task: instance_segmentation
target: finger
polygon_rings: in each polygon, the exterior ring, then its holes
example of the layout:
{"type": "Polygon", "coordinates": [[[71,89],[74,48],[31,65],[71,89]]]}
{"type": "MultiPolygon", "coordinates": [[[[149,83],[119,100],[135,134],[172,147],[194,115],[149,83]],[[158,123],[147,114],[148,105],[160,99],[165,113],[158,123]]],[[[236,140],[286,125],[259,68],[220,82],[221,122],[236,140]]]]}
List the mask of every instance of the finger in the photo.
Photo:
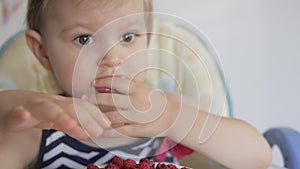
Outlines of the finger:
{"type": "Polygon", "coordinates": [[[98,105],[99,108],[102,113],[107,113],[108,112],[115,111],[118,109],[115,107],[108,106],[98,105]]]}
{"type": "Polygon", "coordinates": [[[165,136],[169,133],[169,128],[156,125],[152,122],[145,123],[137,121],[134,117],[129,117],[127,116],[132,115],[132,112],[126,111],[116,111],[112,112],[109,112],[105,114],[111,121],[112,123],[113,130],[104,130],[103,136],[108,137],[117,137],[121,136],[134,137],[136,138],[141,137],[158,137],[165,136]]]}
{"type": "Polygon", "coordinates": [[[59,126],[53,125],[52,128],[53,129],[60,131],[62,131],[72,137],[76,139],[83,140],[84,140],[89,138],[89,134],[81,127],[77,125],[68,130],[64,129],[66,128],[62,128],[59,126]]]}
{"type": "Polygon", "coordinates": [[[101,106],[114,107],[118,109],[130,109],[131,107],[131,102],[129,97],[125,95],[116,94],[112,94],[102,93],[101,94],[89,95],[84,95],[83,94],[82,99],[87,101],[93,104],[101,106]]]}
{"type": "Polygon", "coordinates": [[[66,126],[63,126],[55,124],[53,124],[53,122],[51,127],[47,126],[50,128],[57,130],[62,131],[74,138],[82,140],[87,139],[89,136],[86,131],[73,120],[71,121],[69,121],[69,119],[70,118],[61,116],[60,120],[61,120],[62,123],[66,123],[66,126]]]}
{"type": "Polygon", "coordinates": [[[134,91],[135,84],[133,80],[123,77],[111,77],[107,78],[101,78],[94,80],[93,84],[92,85],[97,88],[98,87],[104,87],[116,90],[117,91],[120,93],[124,94],[128,94],[127,95],[131,93],[130,91],[134,91]]]}
{"type": "Polygon", "coordinates": [[[78,126],[75,127],[71,130],[70,130],[65,133],[76,139],[83,140],[85,140],[89,138],[89,135],[85,130],[78,126]]]}
{"type": "Polygon", "coordinates": [[[108,129],[104,130],[102,137],[111,138],[117,138],[124,137],[124,135],[120,133],[116,130],[114,129],[108,129]]]}
{"type": "Polygon", "coordinates": [[[138,123],[145,124],[153,122],[161,118],[162,114],[161,112],[140,112],[129,110],[119,110],[117,111],[105,113],[106,115],[113,124],[116,123],[138,123]]]}
{"type": "Polygon", "coordinates": [[[69,116],[70,115],[64,114],[60,114],[55,120],[55,121],[47,123],[43,123],[43,127],[46,128],[52,128],[58,130],[64,131],[67,132],[73,129],[78,126],[78,125],[77,121],[69,116]],[[47,126],[47,124],[49,125],[53,125],[51,126],[47,126]]]}
{"type": "MultiPolygon", "coordinates": [[[[89,111],[90,110],[86,107],[81,105],[81,106],[76,107],[76,111],[78,120],[79,123],[86,132],[91,136],[98,137],[102,135],[103,131],[103,127],[105,124],[103,123],[106,123],[107,126],[108,124],[109,123],[104,121],[106,120],[102,120],[105,118],[100,118],[100,115],[93,115],[93,113],[89,111]]],[[[98,110],[97,112],[99,112],[98,110]]],[[[107,121],[109,121],[108,119],[107,121]]]]}
{"type": "Polygon", "coordinates": [[[153,126],[153,124],[149,123],[148,124],[132,123],[133,124],[124,125],[117,128],[115,128],[116,132],[122,135],[124,135],[130,137],[138,138],[139,137],[163,137],[167,135],[168,130],[161,129],[161,128],[157,126],[153,126]]]}
{"type": "Polygon", "coordinates": [[[7,122],[6,120],[7,129],[11,131],[20,131],[26,129],[31,128],[38,124],[40,122],[33,117],[32,117],[30,112],[23,107],[18,107],[13,110],[12,111],[9,115],[7,122]]]}
{"type": "Polygon", "coordinates": [[[110,127],[111,123],[109,119],[104,115],[98,107],[88,102],[86,102],[82,105],[83,109],[84,107],[88,113],[92,118],[92,120],[96,121],[97,124],[104,128],[106,128],[110,127]]]}
{"type": "Polygon", "coordinates": [[[49,124],[53,125],[57,128],[65,129],[63,130],[66,131],[70,130],[75,126],[77,125],[77,121],[69,115],[68,114],[65,110],[58,106],[58,105],[51,102],[41,102],[43,103],[36,104],[31,106],[31,107],[27,110],[30,111],[32,116],[39,121],[40,121],[40,125],[39,123],[38,127],[45,127],[46,129],[50,127],[49,124]]]}
{"type": "Polygon", "coordinates": [[[114,128],[114,133],[104,133],[107,134],[111,134],[111,135],[116,137],[117,136],[112,134],[118,133],[118,135],[122,135],[124,136],[137,138],[138,137],[145,137],[149,136],[150,133],[147,133],[147,132],[144,127],[144,125],[138,124],[131,124],[127,125],[124,125],[117,128],[114,128]]]}
{"type": "Polygon", "coordinates": [[[132,121],[131,121],[127,118],[123,116],[121,111],[116,111],[114,112],[109,112],[105,114],[107,118],[111,121],[112,124],[125,124],[132,123],[132,121]]]}
{"type": "MultiPolygon", "coordinates": [[[[18,131],[25,129],[34,127],[37,128],[44,129],[48,129],[53,128],[54,124],[54,123],[50,121],[46,122],[42,122],[33,117],[29,111],[23,107],[19,107],[15,109],[12,114],[13,114],[12,118],[10,119],[8,123],[10,127],[11,130],[18,131]]],[[[69,130],[75,126],[77,124],[72,119],[71,122],[69,117],[67,117],[61,116],[57,119],[62,121],[61,123],[65,125],[60,127],[61,129],[62,127],[65,131],[69,130]]]]}

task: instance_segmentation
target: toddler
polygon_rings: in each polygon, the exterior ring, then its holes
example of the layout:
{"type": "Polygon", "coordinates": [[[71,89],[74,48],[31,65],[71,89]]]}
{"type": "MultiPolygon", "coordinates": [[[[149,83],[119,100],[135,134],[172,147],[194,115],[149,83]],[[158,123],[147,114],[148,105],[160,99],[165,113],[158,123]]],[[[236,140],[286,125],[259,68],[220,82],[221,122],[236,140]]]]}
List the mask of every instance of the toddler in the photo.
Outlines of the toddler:
{"type": "MultiPolygon", "coordinates": [[[[58,84],[64,92],[59,95],[19,90],[0,91],[0,162],[1,168],[19,169],[24,168],[85,168],[90,163],[101,165],[110,161],[115,154],[124,158],[133,158],[137,159],[147,157],[155,159],[157,155],[161,154],[159,147],[166,142],[172,144],[173,140],[183,145],[181,150],[191,152],[190,148],[199,152],[225,166],[236,169],[246,168],[253,169],[260,169],[267,168],[271,161],[270,148],[260,133],[254,128],[242,120],[225,118],[212,115],[207,122],[208,113],[200,110],[196,107],[181,101],[181,97],[177,93],[155,92],[143,83],[145,75],[142,69],[147,67],[146,51],[150,35],[151,15],[146,12],[151,12],[151,0],[29,0],[27,17],[28,27],[26,34],[28,46],[36,57],[45,68],[53,73],[58,84]],[[203,143],[199,143],[199,136],[205,125],[209,126],[220,119],[218,126],[210,138],[203,143]],[[195,122],[191,125],[186,123],[195,122]]],[[[166,157],[158,156],[157,159],[169,162],[176,162],[176,157],[171,153],[167,153],[166,157]]]]}

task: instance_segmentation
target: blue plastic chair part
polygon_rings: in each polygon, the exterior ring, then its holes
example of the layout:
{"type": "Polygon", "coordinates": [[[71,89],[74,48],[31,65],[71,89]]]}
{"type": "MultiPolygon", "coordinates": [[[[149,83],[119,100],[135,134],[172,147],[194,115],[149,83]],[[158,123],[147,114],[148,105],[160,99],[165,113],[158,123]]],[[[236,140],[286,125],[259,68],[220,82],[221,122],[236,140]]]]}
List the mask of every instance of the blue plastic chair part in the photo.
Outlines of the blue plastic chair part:
{"type": "Polygon", "coordinates": [[[24,36],[24,35],[26,31],[25,30],[21,30],[12,36],[7,40],[0,46],[0,59],[10,45],[17,39],[22,36],[24,36]]]}
{"type": "Polygon", "coordinates": [[[282,127],[277,127],[279,128],[272,128],[268,130],[264,133],[265,138],[266,138],[272,148],[275,144],[276,145],[278,146],[282,154],[284,162],[284,167],[291,169],[300,169],[300,133],[294,129],[282,127]]]}

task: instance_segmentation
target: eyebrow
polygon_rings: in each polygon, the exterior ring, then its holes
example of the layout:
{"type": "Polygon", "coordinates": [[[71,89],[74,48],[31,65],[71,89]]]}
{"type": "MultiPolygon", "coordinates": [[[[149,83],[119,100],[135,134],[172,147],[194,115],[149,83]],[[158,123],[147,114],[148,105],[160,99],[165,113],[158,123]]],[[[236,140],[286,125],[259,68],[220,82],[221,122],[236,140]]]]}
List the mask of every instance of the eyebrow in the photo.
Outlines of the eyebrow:
{"type": "Polygon", "coordinates": [[[76,22],[76,23],[69,25],[63,28],[62,33],[69,31],[76,28],[82,28],[92,31],[94,31],[94,27],[97,27],[95,23],[90,23],[76,22]]]}
{"type": "MultiPolygon", "coordinates": [[[[62,33],[66,32],[68,31],[80,27],[78,28],[83,28],[91,31],[94,32],[98,31],[101,28],[108,25],[109,24],[113,24],[116,22],[110,22],[106,24],[101,27],[97,26],[100,24],[98,23],[93,23],[91,22],[89,23],[85,21],[77,21],[76,23],[69,25],[64,28],[63,27],[62,33]]],[[[128,26],[134,25],[145,24],[146,26],[146,23],[144,19],[127,19],[123,20],[123,19],[118,23],[120,27],[124,27],[125,26],[130,27],[128,26]]]]}
{"type": "Polygon", "coordinates": [[[122,19],[121,23],[120,21],[120,26],[125,26],[136,25],[140,25],[141,24],[146,25],[146,23],[144,19],[143,19],[137,18],[139,19],[126,19],[126,21],[125,21],[122,19]]]}

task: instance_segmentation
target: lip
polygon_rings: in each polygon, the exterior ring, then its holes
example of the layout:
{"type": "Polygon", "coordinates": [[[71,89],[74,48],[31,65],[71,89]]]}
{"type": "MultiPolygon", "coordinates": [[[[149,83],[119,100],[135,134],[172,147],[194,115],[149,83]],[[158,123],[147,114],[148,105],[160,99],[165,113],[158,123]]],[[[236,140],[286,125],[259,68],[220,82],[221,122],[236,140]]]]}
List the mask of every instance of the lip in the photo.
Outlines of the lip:
{"type": "Polygon", "coordinates": [[[103,87],[96,87],[95,89],[100,93],[113,93],[113,90],[111,88],[103,87]]]}
{"type": "MultiPolygon", "coordinates": [[[[95,87],[96,91],[98,91],[100,93],[116,93],[120,94],[120,92],[118,90],[112,89],[108,87],[95,87]]],[[[105,76],[101,76],[96,79],[100,79],[111,78],[115,77],[118,78],[125,77],[122,75],[103,75],[105,76]]]]}
{"type": "Polygon", "coordinates": [[[106,87],[97,87],[95,88],[97,92],[98,91],[100,93],[107,93],[118,94],[122,94],[117,90],[106,87]]]}
{"type": "Polygon", "coordinates": [[[101,76],[96,79],[102,79],[115,77],[120,78],[125,76],[122,75],[103,75],[105,76],[101,76]]]}

